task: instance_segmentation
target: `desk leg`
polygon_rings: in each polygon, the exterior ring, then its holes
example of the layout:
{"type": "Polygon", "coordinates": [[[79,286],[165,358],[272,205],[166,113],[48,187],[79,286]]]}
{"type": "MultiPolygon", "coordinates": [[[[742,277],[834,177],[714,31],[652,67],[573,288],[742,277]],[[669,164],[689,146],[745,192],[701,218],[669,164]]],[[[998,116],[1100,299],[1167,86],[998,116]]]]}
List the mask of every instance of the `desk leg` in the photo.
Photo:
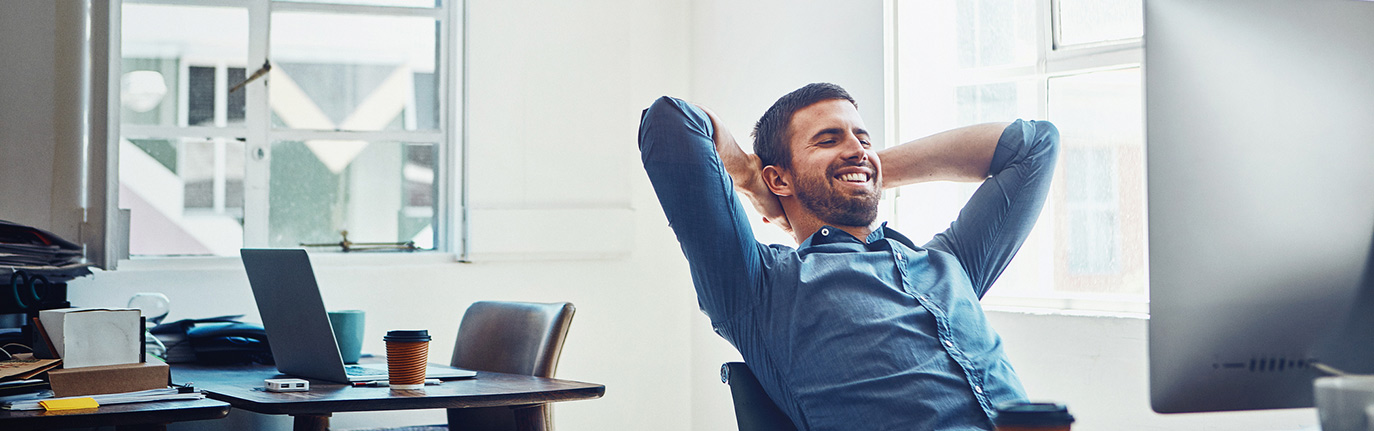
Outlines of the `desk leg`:
{"type": "Polygon", "coordinates": [[[306,415],[292,415],[294,419],[293,431],[329,431],[330,414],[314,415],[306,415]]]}
{"type": "Polygon", "coordinates": [[[512,407],[515,420],[515,428],[519,431],[546,431],[546,424],[541,405],[532,405],[528,406],[512,407]]]}

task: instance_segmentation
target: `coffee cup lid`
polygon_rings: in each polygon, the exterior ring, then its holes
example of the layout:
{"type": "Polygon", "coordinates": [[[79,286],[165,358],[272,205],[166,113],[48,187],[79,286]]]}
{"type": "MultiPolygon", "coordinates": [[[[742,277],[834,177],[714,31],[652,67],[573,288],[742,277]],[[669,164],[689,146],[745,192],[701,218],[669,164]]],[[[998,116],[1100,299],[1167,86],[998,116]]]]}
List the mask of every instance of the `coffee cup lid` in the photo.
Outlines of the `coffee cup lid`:
{"type": "Polygon", "coordinates": [[[1065,406],[1057,403],[1041,402],[1010,402],[999,405],[994,423],[998,426],[1042,426],[1065,425],[1073,423],[1074,419],[1065,406]]]}
{"type": "Polygon", "coordinates": [[[430,341],[431,337],[426,330],[390,330],[384,338],[384,341],[405,342],[417,342],[430,341]]]}

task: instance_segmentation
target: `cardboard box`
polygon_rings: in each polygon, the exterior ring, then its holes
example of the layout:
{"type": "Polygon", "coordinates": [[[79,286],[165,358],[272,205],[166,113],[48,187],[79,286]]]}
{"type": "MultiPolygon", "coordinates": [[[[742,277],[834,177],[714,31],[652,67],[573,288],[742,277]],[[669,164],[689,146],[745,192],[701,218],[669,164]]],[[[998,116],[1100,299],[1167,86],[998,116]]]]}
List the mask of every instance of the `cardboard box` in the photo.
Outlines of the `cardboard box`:
{"type": "Polygon", "coordinates": [[[51,387],[56,397],[78,396],[117,393],[166,388],[169,381],[169,366],[155,358],[149,358],[149,362],[144,363],[98,366],[53,370],[48,372],[51,387]]]}
{"type": "Polygon", "coordinates": [[[66,308],[40,311],[39,318],[58,356],[62,358],[64,368],[75,368],[95,366],[138,363],[143,349],[142,337],[144,329],[141,323],[139,309],[66,308]]]}

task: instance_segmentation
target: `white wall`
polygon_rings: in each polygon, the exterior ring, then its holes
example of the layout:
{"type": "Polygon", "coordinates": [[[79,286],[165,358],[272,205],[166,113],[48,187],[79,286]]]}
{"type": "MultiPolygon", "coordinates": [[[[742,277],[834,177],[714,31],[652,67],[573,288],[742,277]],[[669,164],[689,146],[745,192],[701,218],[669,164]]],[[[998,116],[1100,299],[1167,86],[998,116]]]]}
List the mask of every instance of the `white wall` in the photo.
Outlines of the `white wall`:
{"type": "MultiPolygon", "coordinates": [[[[517,209],[527,215],[564,214],[576,208],[621,208],[625,222],[609,226],[590,220],[566,225],[573,235],[596,241],[609,235],[624,243],[624,252],[596,258],[553,260],[504,253],[500,259],[460,265],[438,256],[316,256],[317,269],[328,307],[368,309],[368,351],[381,351],[380,336],[389,328],[426,327],[436,333],[431,360],[446,362],[462,309],[478,299],[572,301],[579,307],[559,371],[561,377],[607,384],[605,399],[558,404],[554,409],[559,430],[713,430],[734,428],[727,387],[718,381],[718,366],[739,356],[713,333],[696,306],[686,266],[639,164],[634,142],[639,111],[660,94],[683,96],[714,108],[745,143],[756,117],[781,94],[810,82],[829,81],[845,86],[858,100],[870,130],[882,132],[881,3],[873,0],[855,3],[715,0],[652,2],[617,0],[586,2],[470,0],[470,91],[473,206],[490,211],[517,209]]],[[[1080,419],[1080,430],[1294,429],[1316,421],[1310,409],[1279,412],[1161,416],[1149,412],[1146,392],[1145,321],[993,312],[991,316],[1032,397],[1065,401],[1080,419]]],[[[46,218],[52,135],[52,6],[38,2],[7,3],[0,21],[0,113],[0,218],[41,225],[46,218]]],[[[119,306],[136,291],[163,291],[172,298],[173,319],[254,312],[245,276],[232,258],[161,264],[137,262],[72,283],[71,296],[78,305],[119,306]]],[[[440,422],[441,411],[337,414],[333,424],[341,428],[440,422]]],[[[487,232],[489,242],[504,237],[487,232]]]]}
{"type": "Polygon", "coordinates": [[[769,106],[785,93],[815,82],[830,82],[844,87],[858,102],[860,112],[875,142],[886,143],[884,115],[882,2],[874,0],[856,2],[763,0],[746,1],[701,0],[692,2],[691,45],[691,95],[695,102],[711,107],[728,125],[738,140],[747,148],[751,145],[749,135],[756,121],[769,106]]]}
{"type": "Polygon", "coordinates": [[[50,2],[29,2],[5,3],[0,19],[0,74],[0,219],[47,227],[51,221],[50,211],[53,163],[52,143],[55,138],[53,113],[54,83],[52,78],[55,73],[54,32],[56,7],[50,2]]]}

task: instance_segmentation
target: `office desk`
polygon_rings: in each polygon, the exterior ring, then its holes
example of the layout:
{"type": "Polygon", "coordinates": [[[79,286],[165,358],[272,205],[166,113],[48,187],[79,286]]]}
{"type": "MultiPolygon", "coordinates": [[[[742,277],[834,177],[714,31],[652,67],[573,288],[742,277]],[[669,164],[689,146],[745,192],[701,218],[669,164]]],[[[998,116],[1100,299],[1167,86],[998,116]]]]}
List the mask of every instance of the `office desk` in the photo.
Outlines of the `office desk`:
{"type": "Polygon", "coordinates": [[[518,429],[538,430],[543,420],[533,407],[546,403],[599,398],[604,394],[604,385],[502,373],[479,372],[475,378],[449,381],[420,390],[394,390],[384,387],[358,387],[310,379],[310,392],[267,393],[263,388],[265,379],[279,376],[275,367],[262,365],[212,366],[177,364],[170,367],[174,383],[183,384],[190,382],[207,393],[209,397],[230,403],[233,407],[265,414],[284,414],[293,416],[296,430],[328,430],[329,418],[334,412],[506,406],[514,409],[518,429]]]}
{"type": "Polygon", "coordinates": [[[117,430],[164,430],[166,423],[224,418],[231,407],[225,402],[209,399],[203,399],[106,405],[95,409],[49,412],[40,410],[28,411],[18,411],[0,410],[0,428],[8,431],[115,426],[117,430]]]}

